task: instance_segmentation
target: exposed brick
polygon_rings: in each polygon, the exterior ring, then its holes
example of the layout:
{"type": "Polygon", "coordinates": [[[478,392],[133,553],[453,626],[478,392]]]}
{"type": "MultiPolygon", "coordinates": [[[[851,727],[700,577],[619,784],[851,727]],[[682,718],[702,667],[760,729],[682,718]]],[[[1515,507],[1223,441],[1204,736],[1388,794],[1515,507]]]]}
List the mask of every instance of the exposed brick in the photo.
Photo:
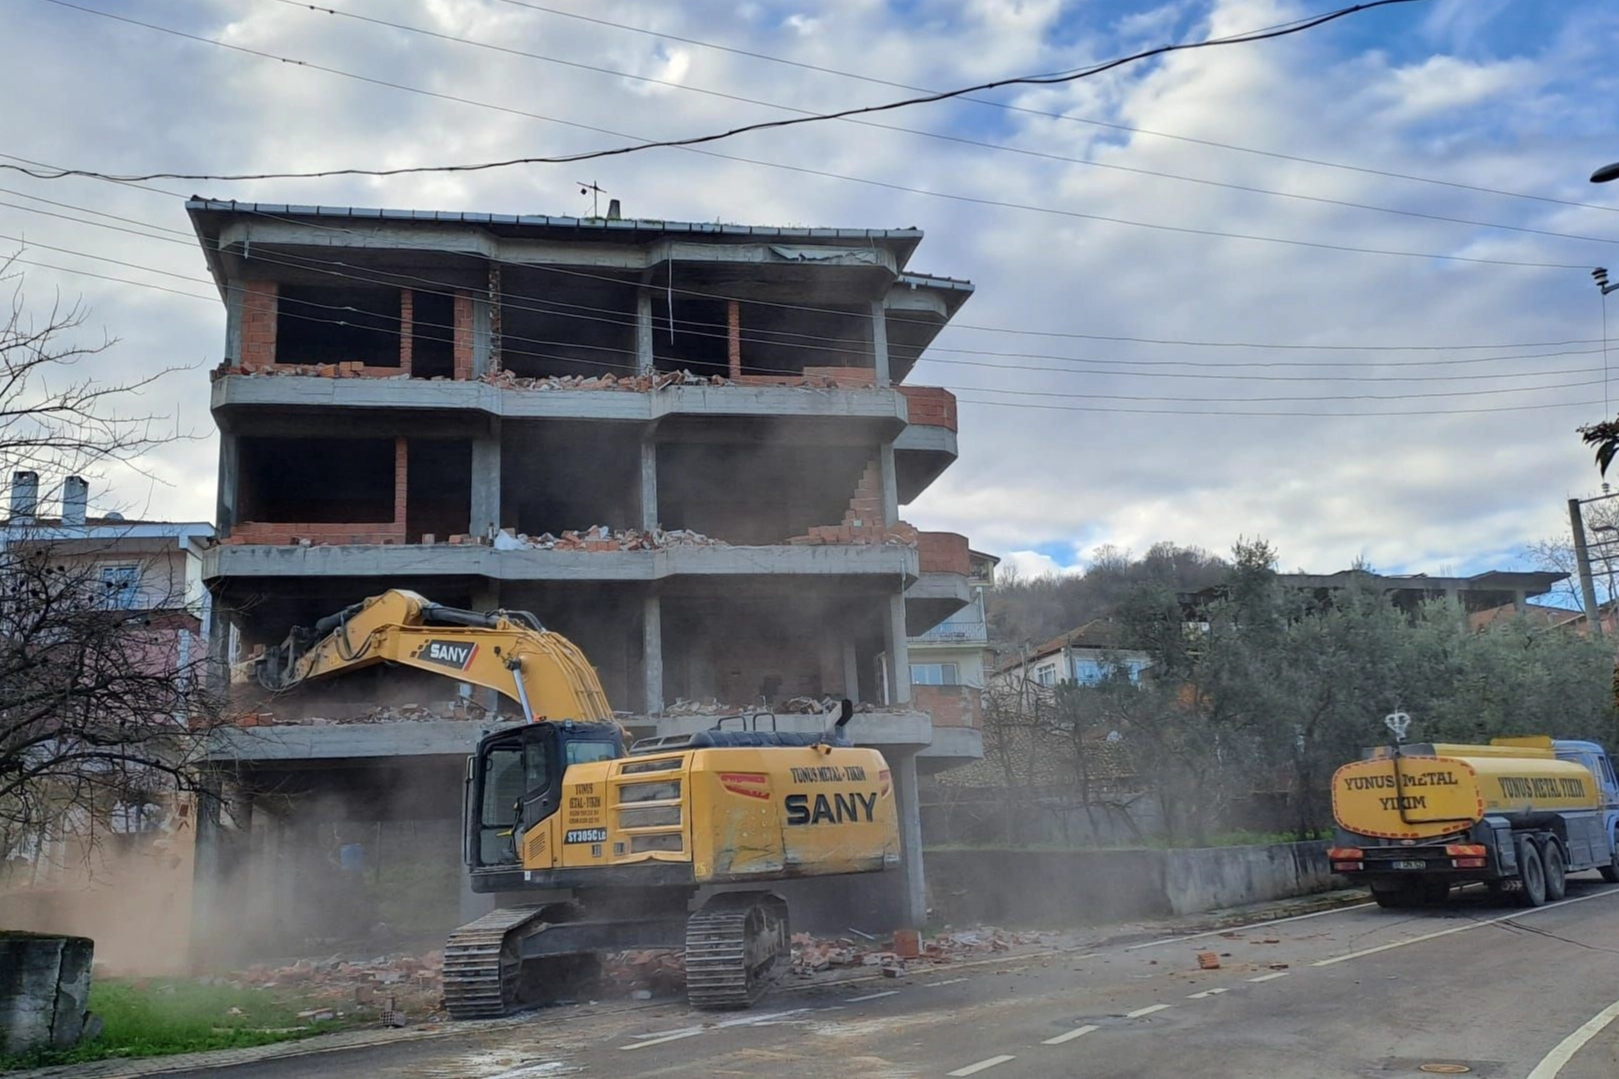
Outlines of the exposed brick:
{"type": "Polygon", "coordinates": [[[943,427],[953,431],[957,430],[957,404],[955,396],[949,391],[939,387],[901,386],[900,391],[906,399],[909,422],[914,424],[943,427]]]}
{"type": "Polygon", "coordinates": [[[400,322],[399,339],[400,373],[411,374],[413,349],[413,321],[414,317],[413,304],[414,292],[409,289],[400,289],[400,322]]]}
{"type": "Polygon", "coordinates": [[[457,290],[454,297],[453,310],[453,377],[457,380],[470,380],[473,376],[473,301],[469,292],[457,290]]]}
{"type": "Polygon", "coordinates": [[[268,369],[274,365],[276,356],[277,285],[272,281],[249,280],[243,283],[241,356],[237,360],[243,368],[250,370],[268,369]]]}
{"type": "Polygon", "coordinates": [[[917,538],[920,569],[924,572],[953,573],[965,576],[970,575],[971,565],[967,538],[958,534],[943,532],[919,532],[917,538]]]}
{"type": "Polygon", "coordinates": [[[728,354],[729,375],[734,379],[742,375],[740,328],[740,305],[738,300],[730,299],[727,308],[728,354]]]}
{"type": "MultiPolygon", "coordinates": [[[[978,728],[981,724],[982,708],[982,691],[968,686],[940,686],[912,685],[912,703],[920,710],[929,714],[934,726],[978,728]]],[[[913,660],[921,661],[919,654],[913,653],[913,660]]]]}

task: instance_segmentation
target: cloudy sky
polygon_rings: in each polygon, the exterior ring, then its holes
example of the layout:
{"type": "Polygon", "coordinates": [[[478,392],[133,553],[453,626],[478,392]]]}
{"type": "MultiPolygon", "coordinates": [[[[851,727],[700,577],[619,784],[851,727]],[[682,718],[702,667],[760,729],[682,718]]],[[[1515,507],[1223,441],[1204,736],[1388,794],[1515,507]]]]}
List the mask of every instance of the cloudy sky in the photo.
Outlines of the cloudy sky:
{"type": "MultiPolygon", "coordinates": [[[[961,460],[905,514],[922,527],[960,531],[1026,569],[1073,567],[1102,543],[1140,550],[1161,539],[1224,551],[1239,536],[1269,537],[1288,566],[1330,572],[1361,556],[1383,571],[1469,572],[1524,563],[1523,544],[1559,531],[1566,497],[1594,493],[1598,477],[1573,429],[1619,409],[1619,381],[1607,386],[1602,303],[1588,269],[1619,260],[1619,185],[1590,186],[1591,169],[1619,157],[1619,6],[1597,0],[1431,0],[1370,11],[1282,40],[1186,52],[1074,82],[740,137],[696,152],[666,149],[593,162],[454,175],[229,182],[42,180],[0,170],[0,252],[22,250],[29,306],[78,297],[119,344],[95,362],[111,378],[180,365],[139,402],[197,436],[98,481],[97,503],[177,520],[212,516],[215,470],[205,371],[220,360],[224,318],[181,206],[189,193],[260,201],[555,214],[588,212],[576,181],[596,180],[634,217],[927,230],[912,269],[972,279],[979,290],[910,381],[951,387],[961,399],[961,460]]],[[[1155,45],[1274,26],[1330,6],[1281,0],[756,0],[327,0],[339,15],[283,0],[5,0],[0,60],[0,159],[113,173],[245,173],[454,163],[582,151],[869,103],[1014,75],[1065,71],[1155,45]]]]}

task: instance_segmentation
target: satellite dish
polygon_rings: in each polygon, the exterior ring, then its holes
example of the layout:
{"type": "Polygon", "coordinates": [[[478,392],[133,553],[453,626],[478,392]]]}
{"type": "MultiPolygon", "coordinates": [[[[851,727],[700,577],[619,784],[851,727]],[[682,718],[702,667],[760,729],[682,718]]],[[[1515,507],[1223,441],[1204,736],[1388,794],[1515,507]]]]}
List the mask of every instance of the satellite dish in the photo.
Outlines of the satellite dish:
{"type": "Polygon", "coordinates": [[[1602,167],[1593,172],[1590,178],[1590,183],[1605,183],[1619,178],[1619,161],[1602,167]]]}
{"type": "Polygon", "coordinates": [[[109,511],[105,516],[105,520],[115,522],[120,522],[125,520],[124,516],[119,511],[109,511]]]}

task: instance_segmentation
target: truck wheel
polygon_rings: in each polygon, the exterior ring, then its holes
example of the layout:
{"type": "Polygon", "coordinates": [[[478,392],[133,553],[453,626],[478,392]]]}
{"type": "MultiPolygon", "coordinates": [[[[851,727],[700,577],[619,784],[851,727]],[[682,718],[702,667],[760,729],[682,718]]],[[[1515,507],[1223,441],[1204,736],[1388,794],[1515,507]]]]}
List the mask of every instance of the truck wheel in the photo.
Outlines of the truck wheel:
{"type": "Polygon", "coordinates": [[[1546,896],[1549,901],[1557,901],[1563,899],[1566,893],[1566,860],[1559,844],[1554,838],[1546,842],[1543,853],[1543,863],[1546,896]]]}
{"type": "Polygon", "coordinates": [[[1546,882],[1545,871],[1540,854],[1532,840],[1526,836],[1517,840],[1517,856],[1522,887],[1518,895],[1520,904],[1527,907],[1541,907],[1546,901],[1546,882]]]}
{"type": "Polygon", "coordinates": [[[1619,883],[1619,833],[1616,833],[1612,840],[1611,855],[1610,863],[1599,868],[1599,872],[1603,879],[1610,883],[1619,883]]]}

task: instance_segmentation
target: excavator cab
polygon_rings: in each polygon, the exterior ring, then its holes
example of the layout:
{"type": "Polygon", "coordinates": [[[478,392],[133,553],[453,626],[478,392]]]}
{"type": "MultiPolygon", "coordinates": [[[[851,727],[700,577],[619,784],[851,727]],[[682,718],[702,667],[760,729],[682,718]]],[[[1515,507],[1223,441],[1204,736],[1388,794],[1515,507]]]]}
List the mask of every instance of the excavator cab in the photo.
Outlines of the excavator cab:
{"type": "Polygon", "coordinates": [[[484,736],[469,764],[466,786],[466,862],[472,871],[474,891],[497,891],[521,882],[521,863],[516,843],[524,833],[559,810],[563,775],[571,765],[625,756],[621,733],[615,724],[566,721],[523,724],[484,736]]]}

